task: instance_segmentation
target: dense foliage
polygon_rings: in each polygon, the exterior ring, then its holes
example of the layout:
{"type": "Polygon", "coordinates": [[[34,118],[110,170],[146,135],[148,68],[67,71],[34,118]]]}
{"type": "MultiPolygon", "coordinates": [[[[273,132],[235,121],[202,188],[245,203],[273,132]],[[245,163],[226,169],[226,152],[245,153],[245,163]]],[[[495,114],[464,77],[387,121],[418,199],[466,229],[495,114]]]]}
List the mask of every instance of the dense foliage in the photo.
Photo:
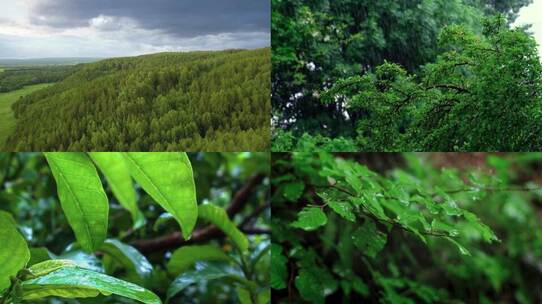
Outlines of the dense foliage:
{"type": "Polygon", "coordinates": [[[296,153],[279,155],[273,159],[272,184],[273,219],[271,283],[276,299],[323,304],[325,300],[346,303],[537,303],[542,300],[539,291],[542,286],[542,225],[540,219],[541,186],[533,181],[540,180],[541,154],[512,154],[500,157],[487,156],[481,169],[465,169],[469,154],[456,154],[461,170],[449,167],[437,170],[432,164],[439,155],[423,154],[396,154],[364,155],[348,154],[337,157],[327,154],[296,153]],[[368,164],[380,172],[371,170],[353,159],[371,160],[368,164]]]}
{"type": "MultiPolygon", "coordinates": [[[[499,12],[507,16],[509,21],[514,19],[519,9],[532,1],[487,1],[449,0],[405,1],[390,0],[384,1],[315,1],[275,0],[273,4],[272,44],[273,49],[272,101],[273,105],[274,151],[300,149],[297,142],[304,133],[309,133],[316,145],[322,145],[320,136],[327,137],[332,141],[336,138],[345,138],[358,149],[370,150],[363,138],[359,140],[358,119],[370,117],[371,113],[350,108],[348,102],[340,98],[333,102],[322,102],[322,95],[341,79],[373,74],[378,66],[387,62],[400,65],[410,73],[415,81],[423,77],[421,66],[434,62],[445,52],[450,50],[447,45],[455,41],[447,41],[443,29],[449,32],[457,25],[462,25],[465,31],[477,37],[484,35],[482,18],[499,12]],[[281,146],[293,140],[290,146],[281,146]]],[[[495,70],[499,61],[477,62],[495,70]]],[[[380,146],[379,150],[391,150],[396,147],[380,146]]],[[[516,37],[522,42],[521,34],[517,32],[516,37]]],[[[469,148],[460,143],[459,148],[469,148]]],[[[532,53],[529,45],[527,54],[532,53]]],[[[489,92],[493,87],[485,87],[489,92]]],[[[464,53],[457,56],[469,56],[464,53]]],[[[416,146],[421,150],[423,145],[416,146]]],[[[448,76],[444,72],[441,77],[448,76]]]]}
{"type": "Polygon", "coordinates": [[[156,304],[164,302],[172,303],[267,303],[270,297],[269,284],[270,242],[268,234],[269,209],[267,187],[268,153],[195,154],[188,156],[183,153],[63,153],[24,153],[0,154],[1,181],[0,204],[0,303],[80,303],[76,298],[86,298],[81,303],[143,303],[156,304]]]}
{"type": "Polygon", "coordinates": [[[18,122],[14,132],[7,142],[6,149],[39,151],[60,150],[87,151],[163,151],[167,150],[200,151],[260,151],[268,149],[269,141],[270,49],[237,51],[178,53],[167,53],[128,58],[111,59],[89,64],[67,79],[47,89],[37,92],[18,101],[13,107],[18,122]]]}
{"type": "Polygon", "coordinates": [[[8,68],[1,72],[0,73],[0,92],[7,92],[17,90],[25,86],[44,83],[51,83],[60,81],[66,78],[75,72],[75,71],[82,66],[47,66],[43,67],[32,67],[8,68]]]}
{"type": "Polygon", "coordinates": [[[334,103],[338,99],[345,99],[345,108],[352,117],[357,117],[357,141],[364,150],[427,151],[542,151],[542,68],[535,40],[520,30],[508,30],[503,18],[486,23],[483,39],[478,37],[459,26],[448,27],[442,33],[440,40],[442,47],[449,50],[438,57],[435,63],[425,65],[418,75],[410,75],[400,66],[388,62],[376,68],[375,72],[338,81],[326,94],[325,102],[334,103]]]}

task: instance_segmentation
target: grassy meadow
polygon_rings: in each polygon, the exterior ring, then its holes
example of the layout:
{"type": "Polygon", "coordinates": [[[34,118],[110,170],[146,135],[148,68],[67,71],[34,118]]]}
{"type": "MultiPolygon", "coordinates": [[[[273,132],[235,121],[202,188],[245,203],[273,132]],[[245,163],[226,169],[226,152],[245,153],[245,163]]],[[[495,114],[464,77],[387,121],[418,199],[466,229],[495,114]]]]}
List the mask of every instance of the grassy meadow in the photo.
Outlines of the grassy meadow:
{"type": "MultiPolygon", "coordinates": [[[[30,85],[18,90],[12,91],[5,93],[0,93],[0,147],[3,147],[4,143],[6,139],[12,131],[15,124],[15,119],[11,107],[11,105],[21,97],[32,93],[36,91],[52,85],[53,84],[49,83],[45,84],[30,85]]],[[[0,68],[0,73],[2,70],[0,68]]]]}

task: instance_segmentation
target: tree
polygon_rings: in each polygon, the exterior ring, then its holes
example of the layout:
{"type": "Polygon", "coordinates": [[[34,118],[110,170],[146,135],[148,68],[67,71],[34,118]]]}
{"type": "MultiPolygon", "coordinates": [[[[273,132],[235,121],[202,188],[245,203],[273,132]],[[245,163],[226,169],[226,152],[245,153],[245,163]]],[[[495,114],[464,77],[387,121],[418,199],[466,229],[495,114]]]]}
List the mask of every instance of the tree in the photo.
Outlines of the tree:
{"type": "Polygon", "coordinates": [[[305,132],[313,136],[320,135],[331,139],[342,138],[352,141],[365,140],[357,138],[357,116],[347,113],[346,104],[339,102],[321,103],[321,96],[339,80],[375,72],[376,67],[386,62],[398,64],[412,74],[420,74],[424,65],[434,62],[444,50],[437,44],[439,35],[446,26],[463,25],[467,31],[481,35],[483,28],[482,20],[484,16],[492,16],[499,12],[505,14],[511,22],[520,8],[531,2],[522,0],[499,1],[489,0],[449,0],[401,1],[396,0],[376,1],[321,1],[277,0],[272,2],[273,8],[272,36],[273,54],[272,93],[274,137],[272,141],[282,141],[277,137],[287,132],[298,142],[305,132]]]}
{"type": "Polygon", "coordinates": [[[338,82],[326,95],[326,102],[344,100],[345,108],[351,117],[355,117],[359,138],[363,138],[363,149],[370,150],[405,151],[411,150],[422,151],[531,151],[541,149],[542,121],[542,67],[534,39],[519,29],[508,30],[504,17],[486,20],[482,39],[461,26],[449,26],[441,33],[440,46],[448,51],[438,56],[435,63],[427,64],[418,75],[410,75],[397,64],[387,63],[376,68],[375,73],[352,77],[338,82]]]}

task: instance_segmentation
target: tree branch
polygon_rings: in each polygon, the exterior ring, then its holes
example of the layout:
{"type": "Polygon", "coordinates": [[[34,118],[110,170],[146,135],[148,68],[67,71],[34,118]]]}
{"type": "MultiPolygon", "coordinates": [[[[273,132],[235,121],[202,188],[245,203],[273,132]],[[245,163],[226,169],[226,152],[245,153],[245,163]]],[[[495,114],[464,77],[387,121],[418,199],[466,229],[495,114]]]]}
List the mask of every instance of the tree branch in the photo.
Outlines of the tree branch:
{"type": "MultiPolygon", "coordinates": [[[[223,233],[214,225],[210,225],[193,231],[190,240],[184,240],[180,231],[177,231],[167,235],[155,238],[142,240],[137,240],[132,242],[131,245],[138,249],[142,254],[163,251],[179,247],[183,245],[201,242],[204,242],[210,239],[223,236],[223,233]]],[[[227,214],[231,218],[242,210],[247,203],[255,188],[262,182],[265,177],[264,173],[250,177],[243,187],[235,193],[231,202],[226,209],[227,214]]],[[[256,231],[260,228],[247,228],[250,233],[262,232],[264,231],[256,231]]]]}

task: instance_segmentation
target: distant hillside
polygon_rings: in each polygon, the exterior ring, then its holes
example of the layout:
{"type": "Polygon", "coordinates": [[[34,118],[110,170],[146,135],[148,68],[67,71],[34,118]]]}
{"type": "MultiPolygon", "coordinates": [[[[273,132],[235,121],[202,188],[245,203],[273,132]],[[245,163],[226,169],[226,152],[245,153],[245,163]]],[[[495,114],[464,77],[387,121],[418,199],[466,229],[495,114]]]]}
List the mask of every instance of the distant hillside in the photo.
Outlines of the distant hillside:
{"type": "Polygon", "coordinates": [[[82,57],[84,58],[70,57],[66,58],[43,58],[21,59],[0,59],[0,67],[9,67],[32,66],[38,66],[61,65],[73,65],[83,63],[89,63],[98,61],[104,58],[90,58],[82,57]]]}
{"type": "Polygon", "coordinates": [[[270,134],[270,48],[248,51],[238,50],[215,52],[164,53],[128,58],[109,59],[85,65],[71,76],[55,85],[22,98],[13,105],[17,124],[14,133],[8,138],[5,149],[41,151],[46,150],[104,151],[149,150],[220,151],[269,150],[270,134]]]}
{"type": "Polygon", "coordinates": [[[4,92],[8,92],[20,89],[28,85],[33,85],[43,83],[49,83],[61,81],[74,73],[83,66],[81,65],[64,65],[62,66],[50,66],[16,67],[10,67],[0,72],[0,93],[4,92]]]}

